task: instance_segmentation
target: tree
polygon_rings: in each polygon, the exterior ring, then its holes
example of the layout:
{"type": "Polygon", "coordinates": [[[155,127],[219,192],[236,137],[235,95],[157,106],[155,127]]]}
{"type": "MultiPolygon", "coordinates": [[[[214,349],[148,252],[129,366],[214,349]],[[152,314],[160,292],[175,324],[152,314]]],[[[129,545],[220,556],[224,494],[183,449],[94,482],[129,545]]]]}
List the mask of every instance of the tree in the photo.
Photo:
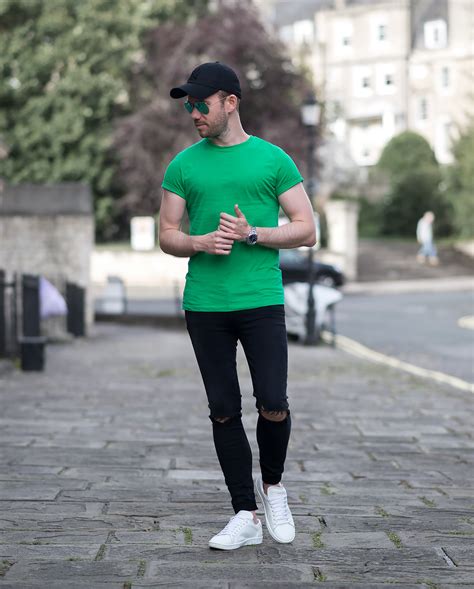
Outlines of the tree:
{"type": "Polygon", "coordinates": [[[459,137],[453,146],[453,150],[454,162],[448,171],[448,181],[447,194],[453,208],[454,224],[458,235],[463,238],[474,238],[474,119],[469,126],[459,137]]]}
{"type": "Polygon", "coordinates": [[[112,150],[112,121],[131,112],[129,76],[142,60],[141,39],[147,29],[174,15],[182,19],[187,15],[202,12],[208,0],[198,0],[192,3],[181,0],[156,0],[149,2],[136,0],[2,0],[0,7],[0,139],[7,148],[9,156],[0,162],[0,176],[11,183],[32,182],[88,181],[96,195],[99,236],[110,237],[117,231],[117,225],[110,225],[114,198],[122,193],[116,178],[117,161],[112,150]]]}
{"type": "Polygon", "coordinates": [[[145,44],[146,60],[140,72],[136,74],[134,83],[136,112],[118,125],[115,144],[119,153],[122,173],[128,192],[122,203],[128,212],[154,214],[159,208],[161,196],[161,183],[165,167],[175,154],[198,139],[190,120],[183,108],[182,102],[169,99],[170,88],[184,82],[194,67],[203,62],[218,60],[233,67],[239,75],[242,88],[241,119],[247,132],[260,136],[279,145],[291,154],[302,167],[306,157],[306,133],[301,124],[299,108],[309,87],[303,75],[296,72],[284,54],[283,46],[265,30],[250,2],[243,0],[238,6],[222,3],[217,10],[192,24],[166,23],[150,32],[145,44]]]}
{"type": "Polygon", "coordinates": [[[428,210],[432,210],[436,216],[436,229],[439,236],[451,232],[450,209],[440,190],[442,175],[434,153],[428,143],[422,136],[410,131],[406,131],[392,138],[385,147],[377,165],[377,171],[385,175],[388,181],[389,188],[382,205],[381,218],[383,235],[414,236],[418,219],[428,210]]]}

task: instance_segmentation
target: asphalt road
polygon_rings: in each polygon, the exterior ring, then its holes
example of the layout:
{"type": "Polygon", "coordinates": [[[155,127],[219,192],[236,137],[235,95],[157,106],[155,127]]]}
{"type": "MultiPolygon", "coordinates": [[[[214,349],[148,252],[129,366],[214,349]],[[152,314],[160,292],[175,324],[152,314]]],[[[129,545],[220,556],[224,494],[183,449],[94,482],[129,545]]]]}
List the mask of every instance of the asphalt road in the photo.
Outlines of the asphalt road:
{"type": "Polygon", "coordinates": [[[420,367],[443,372],[470,382],[474,382],[474,330],[459,327],[458,321],[461,317],[474,314],[474,297],[472,292],[424,292],[422,293],[346,295],[337,310],[337,329],[340,334],[351,338],[377,351],[416,365],[420,367]]]}

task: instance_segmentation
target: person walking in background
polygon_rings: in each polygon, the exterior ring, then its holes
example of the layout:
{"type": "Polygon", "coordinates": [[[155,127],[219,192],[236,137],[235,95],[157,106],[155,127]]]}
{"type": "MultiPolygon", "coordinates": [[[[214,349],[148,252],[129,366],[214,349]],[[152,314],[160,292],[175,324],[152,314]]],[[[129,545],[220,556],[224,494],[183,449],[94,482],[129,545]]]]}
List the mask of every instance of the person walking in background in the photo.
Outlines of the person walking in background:
{"type": "Polygon", "coordinates": [[[417,241],[422,245],[417,256],[417,260],[421,263],[427,261],[432,265],[438,265],[439,261],[437,255],[437,251],[433,241],[433,224],[435,217],[434,213],[428,210],[418,222],[416,231],[417,241]]]}
{"type": "Polygon", "coordinates": [[[289,156],[277,146],[244,132],[239,113],[241,94],[240,82],[235,72],[223,63],[204,63],[194,69],[186,83],[169,91],[173,99],[188,97],[184,105],[202,140],[179,153],[169,164],[162,183],[163,196],[160,214],[160,243],[163,251],[174,256],[190,257],[183,299],[187,327],[207,394],[215,448],[231,498],[235,514],[221,532],[210,538],[209,547],[228,550],[262,542],[262,526],[256,515],[255,489],[263,504],[268,531],[277,542],[287,543],[294,540],[295,528],[285,489],[281,483],[291,426],[291,420],[287,394],[287,343],[282,282],[279,267],[278,249],[315,245],[315,230],[313,212],[298,169],[289,156]],[[241,396],[236,366],[237,341],[242,345],[249,365],[258,415],[256,434],[259,450],[261,475],[254,484],[252,476],[252,453],[242,422],[241,396]],[[290,219],[289,224],[278,227],[278,217],[280,205],[290,219]],[[181,222],[186,209],[190,220],[189,236],[181,230],[181,222]]]}

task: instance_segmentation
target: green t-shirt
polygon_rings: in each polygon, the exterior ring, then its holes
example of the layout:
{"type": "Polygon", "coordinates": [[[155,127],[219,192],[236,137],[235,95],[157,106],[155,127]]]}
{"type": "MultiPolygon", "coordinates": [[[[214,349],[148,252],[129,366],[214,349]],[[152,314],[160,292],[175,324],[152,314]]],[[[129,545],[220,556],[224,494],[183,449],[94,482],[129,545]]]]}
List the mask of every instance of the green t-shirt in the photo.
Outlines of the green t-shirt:
{"type": "MultiPolygon", "coordinates": [[[[202,235],[217,230],[222,211],[235,216],[234,205],[238,204],[250,225],[260,227],[278,227],[279,200],[278,196],[300,182],[302,178],[292,159],[280,148],[255,136],[251,136],[245,142],[227,147],[219,147],[206,138],[181,152],[169,164],[162,184],[163,188],[185,199],[190,222],[190,235],[202,235]]],[[[247,309],[284,303],[278,250],[258,245],[250,246],[243,242],[234,242],[231,253],[227,255],[216,255],[200,252],[190,257],[183,300],[183,309],[195,311],[229,311],[247,309]]]]}

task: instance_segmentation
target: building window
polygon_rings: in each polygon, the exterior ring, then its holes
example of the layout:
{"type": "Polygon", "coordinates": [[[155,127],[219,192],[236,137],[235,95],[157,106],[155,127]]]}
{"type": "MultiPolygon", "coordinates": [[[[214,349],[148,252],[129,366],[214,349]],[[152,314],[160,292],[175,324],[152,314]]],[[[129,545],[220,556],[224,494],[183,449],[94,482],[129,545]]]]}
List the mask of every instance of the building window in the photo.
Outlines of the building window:
{"type": "Polygon", "coordinates": [[[375,67],[375,80],[376,92],[381,95],[385,95],[394,94],[396,91],[395,84],[396,66],[392,63],[378,63],[375,67]]]}
{"type": "Polygon", "coordinates": [[[364,97],[369,96],[373,94],[373,79],[374,73],[371,67],[365,66],[355,66],[353,70],[353,92],[354,96],[359,97],[364,97]]]}
{"type": "Polygon", "coordinates": [[[353,27],[351,21],[336,21],[335,37],[338,41],[342,49],[346,50],[352,46],[353,27]]]}
{"type": "Polygon", "coordinates": [[[347,36],[343,36],[341,42],[344,47],[347,47],[351,45],[351,37],[346,35],[347,36]]]}
{"type": "Polygon", "coordinates": [[[419,120],[423,120],[421,121],[427,120],[428,116],[428,107],[426,98],[421,98],[419,102],[419,117],[418,115],[419,120]]]}
{"type": "Polygon", "coordinates": [[[440,19],[440,20],[429,21],[424,23],[424,44],[427,49],[440,49],[446,47],[447,43],[447,26],[446,21],[440,19]]]}
{"type": "Polygon", "coordinates": [[[446,67],[442,67],[441,74],[441,86],[444,88],[448,88],[450,85],[450,72],[449,68],[445,66],[446,67]]]}

